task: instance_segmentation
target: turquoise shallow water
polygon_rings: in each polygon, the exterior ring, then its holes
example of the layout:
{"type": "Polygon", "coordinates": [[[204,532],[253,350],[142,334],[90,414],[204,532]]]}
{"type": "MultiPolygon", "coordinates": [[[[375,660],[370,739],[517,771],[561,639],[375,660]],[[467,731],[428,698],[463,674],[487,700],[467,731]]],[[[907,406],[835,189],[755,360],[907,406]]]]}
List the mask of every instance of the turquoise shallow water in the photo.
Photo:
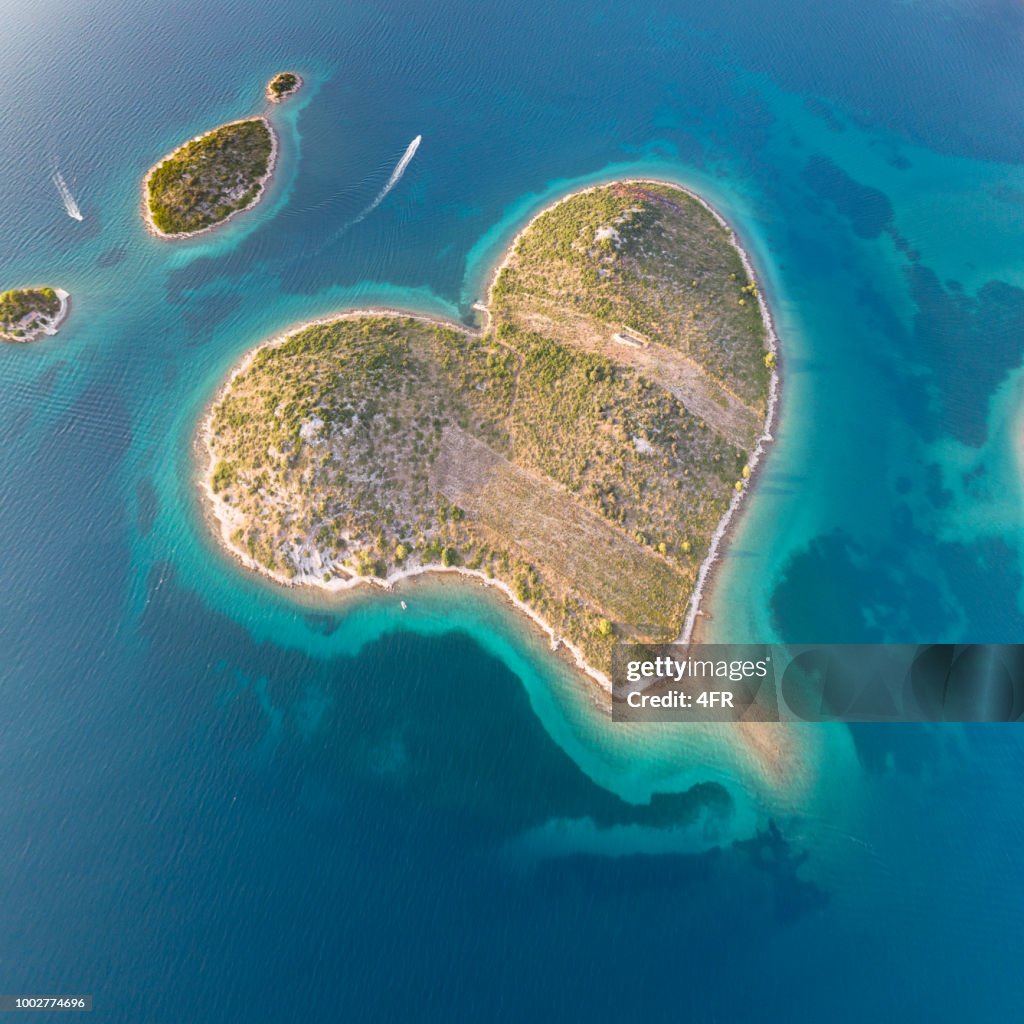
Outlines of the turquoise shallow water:
{"type": "Polygon", "coordinates": [[[252,345],[296,322],[346,307],[382,304],[465,318],[507,241],[533,212],[573,187],[627,173],[673,178],[702,192],[735,225],[765,284],[785,350],[785,390],[777,440],[721,569],[711,605],[713,636],[730,640],[1016,640],[1021,638],[1021,481],[1016,451],[1024,345],[1020,11],[1010,4],[703,4],[509,10],[497,4],[246,7],[234,4],[16,3],[0,46],[0,87],[23,100],[0,115],[0,285],[50,280],[74,293],[72,319],[56,340],[0,351],[0,990],[74,988],[95,993],[99,1020],[138,1021],[555,1015],[738,1019],[1006,1019],[1016,1008],[1014,951],[1020,946],[1019,823],[1012,813],[1022,742],[1009,729],[920,728],[796,729],[799,770],[781,784],[755,771],[729,733],[614,728],[532,632],[479,590],[429,586],[348,605],[296,600],[238,571],[210,542],[192,484],[193,427],[229,367],[252,345]],[[263,81],[282,66],[297,66],[311,85],[273,117],[283,139],[282,170],[260,208],[217,234],[174,248],[148,238],[138,224],[138,181],[150,163],[185,136],[258,109],[263,81]],[[373,213],[353,227],[415,135],[424,141],[401,181],[373,213]],[[48,176],[59,166],[86,215],[81,225],[66,217],[48,176]]]}

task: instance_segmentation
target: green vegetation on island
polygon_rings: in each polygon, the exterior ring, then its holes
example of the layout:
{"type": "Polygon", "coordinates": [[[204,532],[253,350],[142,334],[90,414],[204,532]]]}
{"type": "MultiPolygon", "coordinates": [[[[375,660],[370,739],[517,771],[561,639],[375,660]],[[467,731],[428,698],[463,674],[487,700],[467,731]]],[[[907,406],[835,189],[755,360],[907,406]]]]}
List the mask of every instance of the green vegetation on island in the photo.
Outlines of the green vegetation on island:
{"type": "Polygon", "coordinates": [[[55,333],[63,306],[61,293],[50,287],[9,290],[0,294],[0,339],[11,341],[31,341],[43,334],[55,333]]]}
{"type": "Polygon", "coordinates": [[[538,217],[520,239],[514,255],[498,279],[492,294],[495,316],[594,347],[607,333],[600,325],[621,324],[619,347],[633,348],[634,354],[648,348],[684,356],[763,419],[771,370],[764,365],[766,332],[757,300],[757,285],[750,281],[729,232],[702,203],[679,188],[657,183],[622,183],[597,189],[562,203],[538,217]]]}
{"type": "Polygon", "coordinates": [[[498,581],[605,672],[615,639],[666,640],[679,634],[702,560],[733,495],[746,484],[748,458],[765,419],[770,371],[756,290],[726,228],[697,200],[669,185],[626,182],[578,193],[543,213],[521,234],[492,287],[490,325],[483,333],[395,314],[352,314],[309,326],[258,350],[214,403],[206,432],[211,492],[226,540],[238,552],[280,579],[331,584],[354,576],[382,578],[421,566],[461,566],[498,581]]]}
{"type": "Polygon", "coordinates": [[[302,85],[302,78],[294,72],[280,72],[269,81],[266,88],[267,98],[272,102],[280,102],[296,92],[302,85]]]}
{"type": "Polygon", "coordinates": [[[144,201],[148,222],[158,233],[167,236],[189,235],[218,225],[236,213],[252,206],[259,200],[272,170],[276,151],[276,139],[266,118],[258,117],[223,125],[181,146],[150,170],[144,182],[144,201]]]}

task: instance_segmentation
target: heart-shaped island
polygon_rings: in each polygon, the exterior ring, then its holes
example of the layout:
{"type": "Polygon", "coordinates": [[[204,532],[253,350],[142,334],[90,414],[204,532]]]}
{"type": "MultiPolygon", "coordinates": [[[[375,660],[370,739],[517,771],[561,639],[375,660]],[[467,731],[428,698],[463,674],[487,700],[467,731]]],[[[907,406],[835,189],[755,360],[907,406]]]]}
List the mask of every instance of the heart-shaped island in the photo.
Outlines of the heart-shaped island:
{"type": "Polygon", "coordinates": [[[775,339],[750,266],[725,222],[697,196],[665,182],[626,180],[574,193],[537,215],[517,237],[492,280],[483,331],[393,311],[359,311],[308,324],[255,349],[236,367],[212,405],[201,436],[207,459],[204,488],[226,544],[244,563],[282,582],[340,589],[436,570],[468,573],[499,586],[525,611],[573,649],[581,666],[604,678],[616,640],[663,641],[690,633],[708,566],[767,439],[777,388],[775,339]]]}

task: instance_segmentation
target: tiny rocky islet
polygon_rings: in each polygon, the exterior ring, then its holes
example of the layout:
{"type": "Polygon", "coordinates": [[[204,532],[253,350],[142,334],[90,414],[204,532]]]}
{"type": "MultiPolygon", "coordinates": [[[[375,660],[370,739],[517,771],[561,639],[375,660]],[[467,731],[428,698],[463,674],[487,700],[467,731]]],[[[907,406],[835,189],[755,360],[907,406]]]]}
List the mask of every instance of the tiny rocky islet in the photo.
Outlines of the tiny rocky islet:
{"type": "Polygon", "coordinates": [[[0,341],[28,343],[49,335],[54,335],[66,317],[70,303],[70,296],[66,291],[48,286],[13,289],[0,293],[0,341]]]}
{"type": "Polygon", "coordinates": [[[304,85],[303,80],[298,73],[290,71],[277,73],[268,83],[265,91],[267,100],[273,103],[280,103],[296,93],[304,85]]]}

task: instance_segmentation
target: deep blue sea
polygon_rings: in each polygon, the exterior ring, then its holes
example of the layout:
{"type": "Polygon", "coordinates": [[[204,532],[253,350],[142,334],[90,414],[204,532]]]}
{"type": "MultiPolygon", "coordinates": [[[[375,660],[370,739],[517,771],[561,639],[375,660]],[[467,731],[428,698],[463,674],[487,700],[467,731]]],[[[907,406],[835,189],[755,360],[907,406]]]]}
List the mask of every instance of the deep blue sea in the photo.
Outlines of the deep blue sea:
{"type": "Polygon", "coordinates": [[[73,293],[72,317],[56,339],[0,349],[0,993],[92,993],[95,1022],[280,1022],[389,1020],[1010,1021],[1022,1018],[1024,732],[1018,727],[793,727],[800,770],[767,780],[729,730],[613,725],[532,632],[480,588],[419,587],[344,605],[291,595],[242,573],[210,541],[193,480],[194,426],[230,366],[251,346],[304,318],[379,303],[466,319],[502,249],[530,214],[580,184],[632,173],[672,178],[701,191],[732,221],[756,264],[783,340],[785,393],[776,443],[718,576],[712,634],[721,641],[1022,641],[1024,325],[1024,8],[1009,0],[653,0],[638,4],[475,0],[249,3],[232,0],[4,0],[0,61],[0,288],[49,282],[73,293]],[[263,82],[283,67],[301,70],[308,88],[272,114],[284,147],[271,195],[222,231],[185,244],[158,244],[140,227],[139,179],[166,150],[219,122],[261,111],[263,82]],[[400,182],[372,214],[353,226],[416,134],[424,140],[400,182]],[[50,177],[59,168],[84,212],[81,224],[67,217],[50,177]]]}

